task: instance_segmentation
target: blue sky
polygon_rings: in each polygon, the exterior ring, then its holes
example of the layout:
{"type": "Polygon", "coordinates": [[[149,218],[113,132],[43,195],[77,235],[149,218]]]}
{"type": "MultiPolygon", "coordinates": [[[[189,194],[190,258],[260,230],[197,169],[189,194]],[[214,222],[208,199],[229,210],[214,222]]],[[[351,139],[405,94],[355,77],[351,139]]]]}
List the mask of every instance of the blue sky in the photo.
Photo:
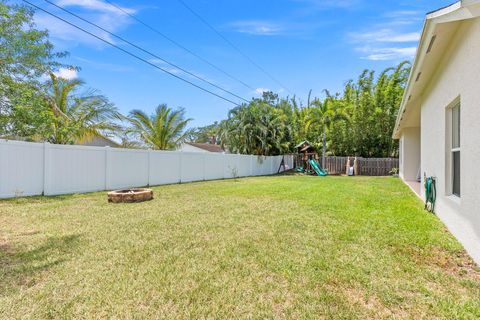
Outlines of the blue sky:
{"type": "MultiPolygon", "coordinates": [[[[422,26],[425,13],[448,4],[450,0],[401,0],[397,1],[349,0],[183,0],[226,37],[283,85],[279,85],[229,46],[176,0],[148,1],[111,0],[116,4],[214,64],[248,84],[248,88],[180,49],[118,10],[101,0],[51,0],[162,57],[244,98],[258,97],[262,90],[271,90],[285,96],[294,94],[305,102],[309,89],[317,96],[322,96],[322,90],[339,91],[347,80],[355,77],[365,68],[380,70],[413,57],[422,26]]],[[[173,107],[186,107],[188,117],[194,118],[192,126],[200,126],[225,118],[232,105],[186,84],[136,60],[46,15],[40,12],[35,15],[38,26],[49,29],[52,41],[59,50],[67,50],[71,54],[65,62],[82,68],[78,73],[66,70],[59,71],[64,77],[80,77],[91,87],[97,89],[110,98],[123,113],[137,108],[150,112],[161,102],[173,107]]],[[[90,27],[41,0],[29,0],[34,3],[72,21],[101,36],[141,55],[153,63],[189,80],[199,83],[190,76],[149,56],[130,48],[102,32],[90,27]]],[[[218,93],[228,96],[214,88],[209,88],[218,93]]]]}

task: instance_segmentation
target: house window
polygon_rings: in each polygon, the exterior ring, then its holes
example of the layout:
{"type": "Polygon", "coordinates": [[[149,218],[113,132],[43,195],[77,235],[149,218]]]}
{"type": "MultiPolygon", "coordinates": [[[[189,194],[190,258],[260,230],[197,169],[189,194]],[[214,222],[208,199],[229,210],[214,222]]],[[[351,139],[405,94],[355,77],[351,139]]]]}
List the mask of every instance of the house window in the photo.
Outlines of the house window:
{"type": "Polygon", "coordinates": [[[456,104],[451,110],[451,121],[452,119],[451,128],[451,135],[452,139],[451,142],[451,172],[452,194],[460,197],[461,194],[460,189],[460,174],[461,170],[460,165],[460,146],[461,148],[460,139],[460,104],[456,104]]]}

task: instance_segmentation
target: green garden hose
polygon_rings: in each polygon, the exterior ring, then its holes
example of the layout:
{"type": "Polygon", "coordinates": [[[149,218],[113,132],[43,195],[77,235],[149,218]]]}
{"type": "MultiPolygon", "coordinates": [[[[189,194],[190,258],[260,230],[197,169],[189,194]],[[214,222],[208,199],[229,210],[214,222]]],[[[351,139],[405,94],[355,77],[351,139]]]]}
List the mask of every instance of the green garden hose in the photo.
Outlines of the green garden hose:
{"type": "Polygon", "coordinates": [[[430,212],[434,213],[435,208],[436,196],[436,178],[432,177],[427,177],[429,178],[425,178],[425,198],[426,196],[425,205],[425,210],[427,210],[430,212]]]}

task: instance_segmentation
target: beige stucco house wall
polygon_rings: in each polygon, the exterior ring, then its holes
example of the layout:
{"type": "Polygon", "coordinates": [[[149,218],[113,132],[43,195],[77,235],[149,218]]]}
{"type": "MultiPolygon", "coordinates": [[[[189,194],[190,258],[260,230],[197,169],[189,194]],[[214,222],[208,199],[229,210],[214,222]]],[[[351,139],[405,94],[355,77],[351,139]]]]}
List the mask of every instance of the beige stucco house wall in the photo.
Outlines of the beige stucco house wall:
{"type": "Polygon", "coordinates": [[[211,153],[226,153],[224,149],[219,145],[206,143],[200,143],[186,142],[181,144],[177,151],[190,152],[211,153]]]}
{"type": "Polygon", "coordinates": [[[120,147],[120,145],[114,141],[108,138],[101,136],[95,136],[97,137],[92,137],[91,139],[77,143],[77,144],[81,145],[90,146],[98,146],[103,147],[107,146],[112,147],[120,147]]]}
{"type": "Polygon", "coordinates": [[[395,129],[394,137],[400,139],[400,176],[408,183],[415,180],[419,170],[422,176],[420,196],[424,199],[425,195],[423,180],[423,175],[436,177],[437,193],[436,213],[476,261],[480,264],[480,167],[478,163],[480,157],[480,1],[462,1],[427,15],[425,25],[395,129]],[[452,125],[452,109],[459,105],[460,115],[460,165],[460,195],[453,195],[452,125]]]}
{"type": "Polygon", "coordinates": [[[409,127],[402,130],[402,134],[400,140],[400,171],[399,173],[401,178],[407,181],[417,181],[420,170],[421,145],[420,138],[420,127],[409,127]]]}

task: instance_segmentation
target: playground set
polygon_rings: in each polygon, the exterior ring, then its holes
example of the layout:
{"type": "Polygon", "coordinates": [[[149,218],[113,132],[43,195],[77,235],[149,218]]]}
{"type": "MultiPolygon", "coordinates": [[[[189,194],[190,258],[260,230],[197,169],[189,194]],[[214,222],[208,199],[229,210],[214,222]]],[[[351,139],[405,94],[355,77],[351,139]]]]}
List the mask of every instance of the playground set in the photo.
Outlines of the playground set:
{"type": "Polygon", "coordinates": [[[315,148],[311,143],[307,141],[303,141],[295,147],[297,150],[297,154],[295,158],[295,170],[302,173],[319,176],[323,177],[328,175],[327,171],[322,168],[318,161],[319,160],[319,156],[315,148]]]}

